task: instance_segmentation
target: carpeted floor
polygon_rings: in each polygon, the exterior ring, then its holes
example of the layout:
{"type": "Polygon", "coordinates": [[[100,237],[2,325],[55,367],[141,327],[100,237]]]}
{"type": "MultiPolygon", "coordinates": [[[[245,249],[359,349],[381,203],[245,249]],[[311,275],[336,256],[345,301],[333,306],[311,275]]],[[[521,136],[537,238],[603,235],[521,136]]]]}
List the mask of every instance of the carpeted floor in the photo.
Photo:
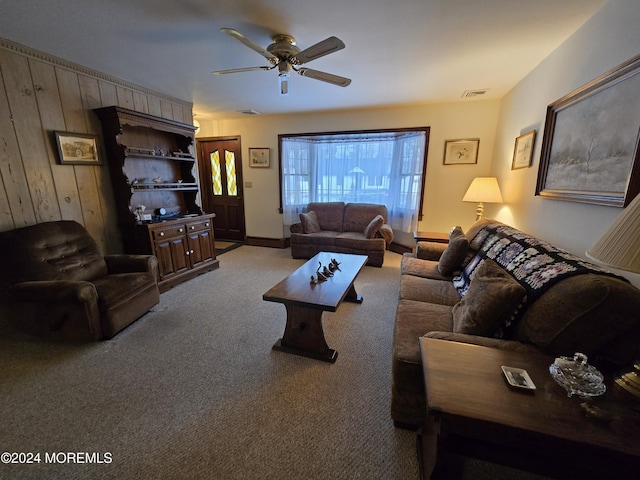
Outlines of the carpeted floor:
{"type": "MultiPolygon", "coordinates": [[[[364,304],[343,303],[335,313],[324,313],[323,324],[328,344],[340,353],[335,365],[271,350],[272,345],[282,335],[285,324],[284,305],[262,301],[262,294],[304,262],[290,258],[290,250],[245,246],[226,252],[220,260],[220,268],[177,286],[161,295],[161,304],[111,340],[82,345],[55,344],[27,336],[0,322],[0,452],[23,453],[13,457],[18,463],[0,463],[0,479],[211,479],[229,480],[254,478],[284,480],[343,479],[417,480],[416,433],[394,428],[390,416],[391,341],[399,284],[400,255],[387,251],[383,268],[365,267],[356,279],[356,289],[364,298],[364,304]]],[[[534,476],[467,459],[455,459],[458,476],[465,480],[540,479],[534,476]]]]}
{"type": "Polygon", "coordinates": [[[391,338],[398,288],[400,255],[388,252],[383,268],[364,267],[355,284],[364,301],[361,305],[345,303],[336,312],[324,314],[324,328],[328,343],[340,353],[335,365],[271,350],[271,346],[282,335],[285,323],[284,305],[262,301],[262,294],[303,262],[290,258],[290,250],[243,246],[222,255],[219,269],[168,290],[150,313],[111,340],[87,345],[58,345],[29,337],[4,326],[0,330],[0,451],[40,453],[40,464],[0,464],[0,478],[131,479],[416,479],[418,475],[414,433],[394,428],[389,415],[391,338]],[[53,452],[56,460],[67,463],[50,463],[53,452]]]}

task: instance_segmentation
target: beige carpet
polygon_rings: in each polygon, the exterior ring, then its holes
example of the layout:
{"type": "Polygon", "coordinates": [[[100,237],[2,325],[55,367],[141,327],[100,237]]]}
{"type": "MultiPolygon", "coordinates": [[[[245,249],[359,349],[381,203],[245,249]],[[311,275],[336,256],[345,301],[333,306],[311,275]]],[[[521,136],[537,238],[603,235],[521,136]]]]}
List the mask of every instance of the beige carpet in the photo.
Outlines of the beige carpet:
{"type": "Polygon", "coordinates": [[[188,281],[163,294],[158,307],[110,341],[78,346],[53,344],[34,339],[3,326],[0,332],[0,451],[40,453],[40,464],[0,464],[0,479],[251,479],[417,479],[418,467],[415,452],[415,434],[394,428],[389,415],[391,340],[398,288],[400,255],[387,251],[384,268],[364,267],[355,286],[364,299],[363,305],[344,303],[336,313],[325,314],[324,326],[328,344],[340,352],[335,365],[270,350],[285,328],[285,311],[283,305],[262,301],[262,294],[303,262],[291,259],[289,250],[244,246],[223,254],[220,269],[188,281]],[[59,452],[58,460],[69,460],[67,453],[87,452],[74,457],[109,463],[47,463],[44,455],[59,452]]]}

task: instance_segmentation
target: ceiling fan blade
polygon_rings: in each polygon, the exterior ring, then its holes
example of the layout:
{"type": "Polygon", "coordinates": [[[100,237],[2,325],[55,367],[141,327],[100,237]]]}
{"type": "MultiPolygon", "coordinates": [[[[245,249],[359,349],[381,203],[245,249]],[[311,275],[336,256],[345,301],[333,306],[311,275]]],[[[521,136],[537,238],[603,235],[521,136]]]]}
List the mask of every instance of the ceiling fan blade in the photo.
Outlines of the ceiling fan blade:
{"type": "Polygon", "coordinates": [[[306,63],[326,55],[340,50],[346,47],[345,45],[341,40],[334,36],[332,36],[300,52],[294,57],[297,64],[301,64],[306,63]]]}
{"type": "Polygon", "coordinates": [[[249,67],[232,69],[215,71],[211,73],[215,75],[216,75],[236,73],[242,72],[262,70],[270,70],[275,67],[275,65],[273,66],[269,66],[249,67]]]}
{"type": "Polygon", "coordinates": [[[351,79],[344,77],[316,70],[306,68],[302,68],[297,70],[300,75],[308,77],[343,87],[347,87],[351,83],[351,79]]]}
{"type": "Polygon", "coordinates": [[[278,59],[264,48],[258,45],[252,41],[236,30],[229,28],[221,28],[220,30],[225,33],[238,40],[261,55],[270,60],[278,59]]]}

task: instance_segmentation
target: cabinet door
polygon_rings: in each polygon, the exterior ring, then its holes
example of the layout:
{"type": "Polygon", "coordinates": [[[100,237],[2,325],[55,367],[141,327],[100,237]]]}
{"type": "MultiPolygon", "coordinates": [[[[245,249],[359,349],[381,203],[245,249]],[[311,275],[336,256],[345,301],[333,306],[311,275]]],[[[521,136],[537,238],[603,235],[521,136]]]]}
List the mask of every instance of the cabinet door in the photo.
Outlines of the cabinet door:
{"type": "Polygon", "coordinates": [[[189,268],[188,259],[188,252],[185,237],[181,236],[155,242],[155,253],[159,262],[159,271],[161,280],[165,280],[186,270],[189,268]]]}
{"type": "Polygon", "coordinates": [[[215,257],[214,252],[215,252],[211,236],[209,230],[204,230],[191,233],[188,234],[188,241],[191,266],[194,268],[209,262],[213,261],[215,257]]]}

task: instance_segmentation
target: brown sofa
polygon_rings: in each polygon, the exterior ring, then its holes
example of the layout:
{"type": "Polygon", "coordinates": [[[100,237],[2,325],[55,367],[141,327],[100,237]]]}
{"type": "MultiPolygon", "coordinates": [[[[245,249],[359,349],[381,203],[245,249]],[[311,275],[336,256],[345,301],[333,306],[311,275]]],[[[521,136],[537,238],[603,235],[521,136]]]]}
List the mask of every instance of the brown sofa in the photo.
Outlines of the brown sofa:
{"type": "Polygon", "coordinates": [[[84,341],[110,338],[144,314],[160,301],[157,283],[157,258],[145,255],[102,255],[95,241],[81,225],[74,221],[54,221],[34,225],[0,233],[0,315],[28,333],[61,340],[84,341]]]}
{"type": "Polygon", "coordinates": [[[419,241],[415,253],[403,255],[401,267],[400,290],[394,329],[392,363],[392,398],[391,415],[396,426],[410,428],[422,427],[426,415],[423,376],[418,338],[423,336],[505,349],[571,356],[577,351],[587,354],[590,362],[605,372],[614,371],[632,362],[640,352],[640,291],[625,280],[603,271],[581,259],[527,234],[490,219],[484,219],[475,223],[465,235],[459,228],[451,234],[449,245],[419,241]]]}
{"type": "Polygon", "coordinates": [[[367,265],[381,267],[383,263],[386,246],[393,241],[393,231],[388,224],[388,213],[385,205],[336,202],[319,202],[308,204],[304,213],[300,215],[301,221],[290,226],[290,241],[292,258],[310,258],[322,251],[342,253],[360,254],[369,256],[367,265]]]}

